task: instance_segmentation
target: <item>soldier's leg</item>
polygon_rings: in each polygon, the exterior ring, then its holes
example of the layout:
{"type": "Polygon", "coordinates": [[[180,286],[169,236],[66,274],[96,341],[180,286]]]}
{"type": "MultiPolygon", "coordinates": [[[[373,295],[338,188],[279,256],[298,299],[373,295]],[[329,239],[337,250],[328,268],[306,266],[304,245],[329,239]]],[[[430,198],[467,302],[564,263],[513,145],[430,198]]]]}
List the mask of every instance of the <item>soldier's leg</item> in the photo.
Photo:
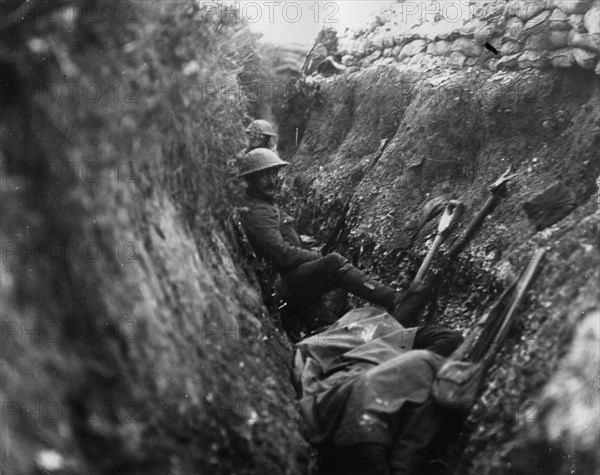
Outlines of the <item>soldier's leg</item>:
{"type": "Polygon", "coordinates": [[[413,349],[426,349],[442,356],[447,357],[462,343],[463,338],[460,332],[442,328],[435,326],[423,326],[418,329],[415,335],[413,349]]]}
{"type": "Polygon", "coordinates": [[[371,443],[366,443],[346,447],[326,450],[321,452],[320,475],[390,475],[388,456],[389,448],[383,444],[371,443]]]}
{"type": "Polygon", "coordinates": [[[294,307],[305,307],[314,304],[322,295],[339,287],[337,273],[343,264],[343,258],[339,257],[334,254],[330,254],[320,259],[302,264],[290,272],[282,274],[282,279],[286,287],[289,294],[287,298],[289,304],[294,307]]]}
{"type": "Polygon", "coordinates": [[[360,444],[354,447],[354,470],[352,473],[355,475],[390,475],[390,471],[387,454],[389,449],[383,444],[369,443],[364,444],[360,444]]]}
{"type": "Polygon", "coordinates": [[[348,291],[374,304],[383,306],[388,312],[392,312],[396,305],[396,300],[398,293],[396,290],[373,279],[349,263],[345,263],[339,270],[339,285],[348,291]]]}
{"type": "Polygon", "coordinates": [[[370,278],[366,274],[350,264],[348,260],[336,253],[332,253],[320,259],[309,263],[302,264],[292,271],[282,276],[291,296],[291,305],[307,305],[316,301],[321,295],[334,289],[340,287],[372,303],[384,306],[387,310],[393,310],[395,303],[396,291],[370,278]]]}
{"type": "Polygon", "coordinates": [[[441,419],[438,409],[429,398],[424,404],[408,404],[402,410],[400,428],[392,445],[389,456],[391,471],[391,475],[412,475],[421,473],[421,469],[441,427],[441,419]]]}

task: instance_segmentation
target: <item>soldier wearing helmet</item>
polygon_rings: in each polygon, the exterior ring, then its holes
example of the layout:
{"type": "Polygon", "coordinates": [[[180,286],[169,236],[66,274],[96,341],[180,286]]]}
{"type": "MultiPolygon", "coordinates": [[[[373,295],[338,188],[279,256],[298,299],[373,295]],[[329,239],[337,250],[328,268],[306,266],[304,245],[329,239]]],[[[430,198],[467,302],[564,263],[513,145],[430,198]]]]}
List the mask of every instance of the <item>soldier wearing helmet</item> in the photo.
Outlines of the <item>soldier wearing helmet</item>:
{"type": "MultiPolygon", "coordinates": [[[[324,294],[340,287],[372,303],[380,305],[393,313],[400,294],[393,289],[370,278],[338,253],[331,253],[323,256],[318,252],[303,248],[298,234],[293,224],[294,219],[274,204],[279,170],[289,164],[279,158],[275,152],[265,148],[257,148],[245,155],[241,162],[238,177],[244,178],[248,185],[245,208],[240,213],[242,224],[256,253],[271,262],[281,277],[283,284],[282,292],[291,308],[301,308],[313,304],[324,294]]],[[[421,296],[415,301],[413,295],[413,303],[421,305],[421,296]]]]}
{"type": "Polygon", "coordinates": [[[265,120],[260,119],[258,120],[254,120],[245,130],[248,140],[248,146],[245,151],[245,154],[257,148],[265,148],[274,151],[276,150],[277,140],[277,134],[272,124],[265,120]]]}

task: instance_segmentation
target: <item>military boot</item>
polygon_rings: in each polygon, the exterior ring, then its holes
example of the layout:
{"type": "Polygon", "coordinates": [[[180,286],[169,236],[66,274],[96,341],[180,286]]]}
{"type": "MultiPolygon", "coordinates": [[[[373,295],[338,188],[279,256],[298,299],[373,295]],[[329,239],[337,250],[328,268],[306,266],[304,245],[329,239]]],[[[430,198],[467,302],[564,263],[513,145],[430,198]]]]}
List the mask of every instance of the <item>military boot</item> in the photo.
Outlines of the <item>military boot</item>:
{"type": "Polygon", "coordinates": [[[431,286],[427,284],[418,283],[413,285],[405,292],[399,293],[395,301],[395,308],[390,312],[395,319],[406,328],[417,326],[417,321],[419,314],[425,307],[431,298],[431,286]]]}
{"type": "Polygon", "coordinates": [[[364,273],[350,264],[346,264],[339,269],[339,282],[342,287],[348,291],[374,304],[383,306],[388,312],[392,312],[396,306],[395,303],[397,292],[393,289],[370,278],[364,273]]]}
{"type": "Polygon", "coordinates": [[[365,443],[354,446],[354,464],[352,474],[355,475],[390,475],[389,463],[387,459],[387,448],[383,444],[371,443],[365,443]]]}
{"type": "Polygon", "coordinates": [[[441,427],[441,418],[438,410],[430,399],[422,404],[407,403],[401,414],[402,425],[392,445],[390,452],[390,475],[413,475],[422,473],[422,466],[426,460],[435,439],[438,435],[441,427]]]}

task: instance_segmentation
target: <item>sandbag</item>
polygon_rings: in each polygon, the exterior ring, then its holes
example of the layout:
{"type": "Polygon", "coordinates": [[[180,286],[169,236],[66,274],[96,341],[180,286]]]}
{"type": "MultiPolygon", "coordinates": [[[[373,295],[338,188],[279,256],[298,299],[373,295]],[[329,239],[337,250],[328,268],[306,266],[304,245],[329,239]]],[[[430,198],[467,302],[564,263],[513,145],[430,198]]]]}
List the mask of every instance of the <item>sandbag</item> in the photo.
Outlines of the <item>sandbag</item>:
{"type": "Polygon", "coordinates": [[[574,47],[583,48],[589,50],[593,52],[597,52],[600,47],[600,34],[583,33],[579,33],[571,29],[568,36],[568,40],[569,46],[574,47]]]}
{"type": "Polygon", "coordinates": [[[568,31],[564,30],[552,30],[548,35],[547,42],[549,49],[557,49],[566,48],[568,45],[568,31]]]}
{"type": "Polygon", "coordinates": [[[368,56],[367,56],[366,60],[369,64],[374,62],[380,58],[382,57],[382,50],[378,49],[374,51],[368,56]]]}
{"type": "Polygon", "coordinates": [[[507,55],[499,59],[497,65],[496,65],[498,70],[505,69],[515,69],[518,65],[518,60],[520,56],[520,53],[517,54],[507,55]]]}
{"type": "Polygon", "coordinates": [[[588,33],[593,34],[600,34],[600,3],[595,3],[587,12],[584,17],[583,22],[588,33]]]}
{"type": "Polygon", "coordinates": [[[522,43],[510,40],[506,40],[506,41],[499,45],[498,50],[503,56],[511,55],[515,55],[522,52],[523,48],[522,43]]]}
{"type": "Polygon", "coordinates": [[[484,45],[487,40],[491,37],[495,30],[492,25],[485,25],[485,26],[475,31],[473,39],[476,43],[480,45],[484,45]]]}
{"type": "Polygon", "coordinates": [[[394,35],[393,34],[389,32],[385,32],[383,35],[382,40],[382,46],[385,48],[393,48],[395,45],[394,39],[394,35]]]}
{"type": "Polygon", "coordinates": [[[421,52],[411,57],[408,61],[408,65],[415,67],[427,67],[429,64],[429,62],[432,58],[428,56],[425,52],[421,52]]]}
{"type": "Polygon", "coordinates": [[[530,68],[543,69],[549,67],[551,63],[548,59],[545,52],[535,51],[526,51],[521,54],[518,60],[518,65],[520,69],[526,69],[530,68]]]}
{"type": "Polygon", "coordinates": [[[596,64],[597,54],[585,49],[579,48],[574,48],[573,51],[575,62],[581,67],[585,69],[594,69],[596,64]]]}
{"type": "Polygon", "coordinates": [[[513,16],[518,17],[521,21],[526,21],[542,12],[546,7],[545,2],[532,1],[524,2],[520,0],[511,0],[507,3],[505,13],[507,17],[513,16]]]}
{"type": "Polygon", "coordinates": [[[568,15],[564,12],[558,8],[555,8],[552,13],[548,20],[549,28],[553,30],[569,30],[571,27],[568,22],[568,15]]]}
{"type": "Polygon", "coordinates": [[[523,30],[528,33],[536,32],[545,28],[548,26],[548,20],[552,13],[550,10],[544,10],[544,11],[535,16],[529,20],[524,24],[523,30]]]}
{"type": "Polygon", "coordinates": [[[584,20],[584,15],[576,14],[572,14],[568,16],[568,22],[572,29],[573,29],[577,32],[582,33],[586,31],[585,29],[584,20]]]}
{"type": "Polygon", "coordinates": [[[573,52],[573,48],[562,48],[552,52],[548,54],[551,64],[555,67],[567,68],[572,66],[575,61],[573,52]]]}
{"type": "Polygon", "coordinates": [[[460,27],[459,30],[460,34],[464,36],[474,36],[475,32],[482,28],[486,26],[485,22],[478,19],[469,21],[460,27]]]}
{"type": "Polygon", "coordinates": [[[449,54],[451,50],[452,42],[444,40],[440,40],[442,41],[438,41],[430,43],[427,48],[427,54],[434,56],[445,56],[449,54]]]}
{"type": "Polygon", "coordinates": [[[474,40],[466,38],[458,38],[453,42],[451,47],[452,51],[461,53],[468,57],[478,57],[482,54],[483,50],[482,46],[476,43],[474,40]]]}
{"type": "Polygon", "coordinates": [[[512,18],[507,21],[505,28],[504,35],[505,37],[514,41],[519,41],[523,35],[523,23],[517,18],[512,18]]]}
{"type": "Polygon", "coordinates": [[[456,69],[462,68],[467,58],[464,54],[454,51],[456,52],[452,52],[448,58],[448,63],[449,67],[456,69]]]}
{"type": "Polygon", "coordinates": [[[546,32],[539,32],[531,35],[527,37],[524,48],[525,50],[536,51],[543,51],[548,49],[548,44],[546,32]]]}
{"type": "Polygon", "coordinates": [[[407,57],[411,57],[417,54],[425,51],[427,47],[427,42],[421,39],[417,39],[405,45],[402,49],[400,53],[399,58],[401,60],[407,57]]]}
{"type": "Polygon", "coordinates": [[[554,0],[553,4],[568,14],[578,14],[585,13],[591,4],[591,0],[554,0]]]}

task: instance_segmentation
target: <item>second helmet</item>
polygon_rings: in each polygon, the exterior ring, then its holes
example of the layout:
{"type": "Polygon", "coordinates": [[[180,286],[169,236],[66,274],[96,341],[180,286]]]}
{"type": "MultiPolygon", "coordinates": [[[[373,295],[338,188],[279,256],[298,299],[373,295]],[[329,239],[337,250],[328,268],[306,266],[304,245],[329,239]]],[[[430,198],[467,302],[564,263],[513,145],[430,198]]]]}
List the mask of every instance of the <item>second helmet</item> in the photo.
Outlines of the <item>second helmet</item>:
{"type": "Polygon", "coordinates": [[[269,122],[265,120],[259,119],[260,120],[255,120],[245,129],[246,133],[251,134],[258,134],[270,136],[278,136],[273,126],[269,122]]]}

